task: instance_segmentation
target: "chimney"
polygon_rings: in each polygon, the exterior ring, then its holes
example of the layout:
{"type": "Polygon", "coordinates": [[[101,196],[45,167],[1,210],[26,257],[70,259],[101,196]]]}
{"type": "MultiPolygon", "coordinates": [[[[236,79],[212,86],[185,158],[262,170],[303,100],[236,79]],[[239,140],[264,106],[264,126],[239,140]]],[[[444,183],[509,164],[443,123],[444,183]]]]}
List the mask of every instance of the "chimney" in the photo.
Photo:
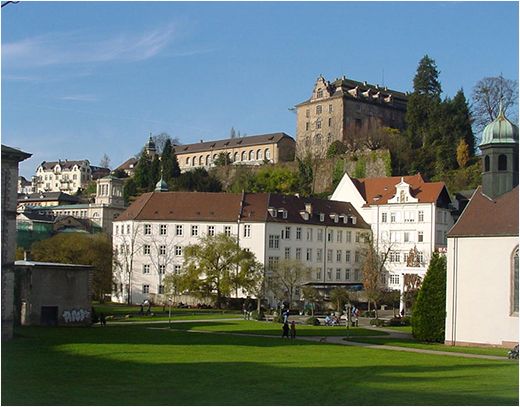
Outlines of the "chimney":
{"type": "Polygon", "coordinates": [[[310,203],[305,203],[305,211],[310,214],[312,214],[312,204],[310,203]]]}
{"type": "Polygon", "coordinates": [[[203,140],[201,138],[200,143],[203,143],[203,140]]]}

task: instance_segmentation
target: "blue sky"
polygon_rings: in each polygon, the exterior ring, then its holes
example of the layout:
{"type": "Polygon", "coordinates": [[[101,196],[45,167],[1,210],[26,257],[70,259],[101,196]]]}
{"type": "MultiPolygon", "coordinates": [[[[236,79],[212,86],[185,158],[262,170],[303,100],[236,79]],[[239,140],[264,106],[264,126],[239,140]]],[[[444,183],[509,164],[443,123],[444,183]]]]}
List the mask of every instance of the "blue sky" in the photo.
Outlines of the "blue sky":
{"type": "Polygon", "coordinates": [[[518,3],[514,2],[230,2],[22,2],[2,8],[2,106],[2,143],[28,151],[34,156],[21,164],[20,173],[29,178],[41,162],[59,159],[88,159],[96,166],[105,152],[114,168],[139,151],[150,133],[166,132],[184,143],[228,137],[231,127],[249,135],[283,131],[294,137],[296,115],[287,109],[309,98],[316,77],[322,73],[328,81],[344,75],[352,79],[385,85],[392,89],[410,92],[418,62],[426,53],[436,61],[445,97],[452,96],[462,87],[468,97],[479,78],[501,74],[510,79],[518,79],[518,3]]]}

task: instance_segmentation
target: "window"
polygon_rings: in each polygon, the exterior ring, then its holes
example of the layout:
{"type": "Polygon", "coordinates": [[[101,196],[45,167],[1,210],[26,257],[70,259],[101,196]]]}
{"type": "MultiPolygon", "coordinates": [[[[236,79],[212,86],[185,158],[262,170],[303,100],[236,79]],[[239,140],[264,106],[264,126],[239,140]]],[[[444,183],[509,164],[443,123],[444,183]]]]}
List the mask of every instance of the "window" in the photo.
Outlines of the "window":
{"type": "Polygon", "coordinates": [[[322,261],[323,250],[320,248],[318,248],[316,252],[316,261],[322,261]]]}
{"type": "Polygon", "coordinates": [[[241,161],[246,161],[247,155],[245,151],[244,150],[241,154],[241,161]]]}
{"type": "Polygon", "coordinates": [[[310,126],[308,121],[307,123],[306,121],[305,128],[306,126],[306,131],[308,131],[310,126]]]}
{"type": "Polygon", "coordinates": [[[340,280],[341,278],[341,268],[337,268],[336,271],[336,280],[340,280]]]}
{"type": "Polygon", "coordinates": [[[284,257],[286,260],[290,259],[291,253],[291,249],[290,247],[286,247],[284,250],[284,257]]]}
{"type": "Polygon", "coordinates": [[[158,288],[158,294],[164,294],[164,285],[159,285],[158,288]]]}
{"type": "Polygon", "coordinates": [[[487,172],[490,170],[490,157],[486,155],[484,159],[484,171],[487,172]]]}
{"type": "Polygon", "coordinates": [[[410,232],[405,231],[404,233],[404,237],[403,241],[405,242],[409,242],[410,240],[410,232]]]}
{"type": "Polygon", "coordinates": [[[249,161],[253,161],[255,157],[254,151],[252,150],[250,150],[249,153],[249,161]]]}
{"type": "Polygon", "coordinates": [[[359,263],[360,261],[360,253],[359,251],[355,251],[355,263],[359,263]]]}
{"type": "Polygon", "coordinates": [[[513,281],[511,285],[512,285],[512,313],[518,313],[519,309],[519,251],[518,246],[513,254],[512,263],[512,277],[513,281]]]}
{"type": "Polygon", "coordinates": [[[337,250],[336,253],[336,262],[338,262],[338,263],[342,261],[342,250],[337,250]]]}
{"type": "Polygon", "coordinates": [[[279,245],[280,237],[279,235],[269,235],[269,248],[272,249],[279,249],[279,245]]]}
{"type": "Polygon", "coordinates": [[[192,225],[191,228],[191,236],[198,236],[198,225],[192,225]]]}
{"type": "Polygon", "coordinates": [[[316,122],[316,129],[321,129],[322,125],[321,127],[321,121],[319,118],[316,122]]]}
{"type": "Polygon", "coordinates": [[[215,226],[208,226],[207,233],[210,236],[214,236],[215,234],[215,226]]]}
{"type": "Polygon", "coordinates": [[[312,260],[312,250],[311,248],[307,248],[306,253],[306,260],[309,262],[313,261],[312,260]]]}
{"type": "Polygon", "coordinates": [[[183,234],[183,225],[176,225],[176,236],[182,236],[183,234]]]}
{"type": "Polygon", "coordinates": [[[301,227],[297,227],[296,230],[296,240],[301,240],[301,233],[302,229],[301,227]]]}
{"type": "Polygon", "coordinates": [[[389,279],[389,283],[392,285],[398,285],[400,284],[400,280],[399,275],[391,274],[390,273],[389,279]]]}
{"type": "Polygon", "coordinates": [[[244,225],[244,227],[243,236],[247,238],[251,237],[251,225],[244,225]]]}
{"type": "Polygon", "coordinates": [[[316,114],[322,114],[322,107],[321,105],[317,105],[316,108],[316,114]]]}
{"type": "Polygon", "coordinates": [[[333,242],[333,233],[332,231],[328,231],[327,234],[327,241],[329,242],[333,242]]]}
{"type": "Polygon", "coordinates": [[[306,109],[305,116],[307,118],[311,117],[310,116],[310,109],[306,109]]]}
{"type": "Polygon", "coordinates": [[[150,253],[150,245],[146,245],[146,243],[143,247],[143,254],[145,255],[149,255],[150,253]]]}
{"type": "Polygon", "coordinates": [[[119,225],[116,225],[115,229],[115,233],[116,235],[119,234],[119,225]]]}
{"type": "Polygon", "coordinates": [[[328,118],[328,127],[331,127],[332,125],[332,118],[328,118]]]}
{"type": "Polygon", "coordinates": [[[273,256],[269,256],[268,259],[268,269],[272,270],[276,268],[278,264],[279,260],[279,257],[273,256]]]}
{"type": "Polygon", "coordinates": [[[143,284],[142,289],[143,294],[148,294],[149,292],[149,285],[147,284],[143,284]]]}
{"type": "MultiPolygon", "coordinates": [[[[130,225],[127,225],[127,234],[130,234],[130,225]]],[[[150,226],[150,234],[151,232],[151,225],[147,225],[150,226]]],[[[94,214],[96,218],[96,216],[98,214],[94,214]]]]}
{"type": "Polygon", "coordinates": [[[296,248],[295,254],[296,260],[301,260],[301,248],[296,248]]]}
{"type": "Polygon", "coordinates": [[[165,274],[166,270],[166,265],[159,265],[159,274],[165,274]]]}
{"type": "Polygon", "coordinates": [[[332,280],[332,268],[327,268],[327,278],[328,280],[332,280]]]}
{"type": "Polygon", "coordinates": [[[158,234],[162,235],[166,235],[167,233],[167,225],[163,224],[161,224],[160,227],[160,231],[159,231],[160,233],[158,234]]]}
{"type": "Polygon", "coordinates": [[[393,211],[390,215],[390,221],[391,223],[395,223],[396,221],[396,213],[394,212],[393,211]]]}
{"type": "Polygon", "coordinates": [[[174,273],[178,274],[179,272],[180,274],[181,269],[181,265],[174,265],[174,273]]]}
{"type": "Polygon", "coordinates": [[[424,222],[424,211],[419,211],[418,214],[418,221],[420,222],[424,222]]]}
{"type": "Polygon", "coordinates": [[[147,235],[151,235],[151,225],[149,224],[145,224],[144,227],[144,234],[147,235]]]}
{"type": "Polygon", "coordinates": [[[349,250],[348,249],[345,253],[345,262],[350,263],[351,259],[351,251],[349,250]]]}
{"type": "Polygon", "coordinates": [[[411,223],[415,222],[415,213],[412,211],[405,211],[404,214],[404,222],[407,223],[411,223]]]}
{"type": "Polygon", "coordinates": [[[256,153],[256,159],[258,160],[262,160],[263,158],[262,154],[262,150],[258,149],[256,153]]]}
{"type": "Polygon", "coordinates": [[[231,226],[224,226],[224,234],[227,236],[231,236],[231,226]]]}
{"type": "Polygon", "coordinates": [[[420,231],[418,233],[418,242],[423,242],[424,240],[424,232],[420,231]]]}
{"type": "Polygon", "coordinates": [[[282,236],[281,234],[282,239],[284,239],[289,240],[290,238],[291,232],[291,228],[292,227],[288,226],[282,231],[282,236]]]}
{"type": "Polygon", "coordinates": [[[361,234],[358,232],[356,232],[355,237],[355,242],[357,243],[361,242],[360,241],[361,234]]]}
{"type": "Polygon", "coordinates": [[[306,232],[307,241],[312,241],[313,239],[313,232],[312,228],[307,228],[307,234],[306,232]]]}
{"type": "Polygon", "coordinates": [[[347,231],[346,234],[346,241],[347,243],[351,243],[352,239],[352,233],[351,231],[347,231]]]}
{"type": "Polygon", "coordinates": [[[182,247],[177,245],[175,247],[174,245],[174,250],[175,256],[181,256],[182,254],[182,247]]]}
{"type": "Polygon", "coordinates": [[[351,271],[348,267],[345,272],[345,278],[346,280],[350,280],[350,273],[351,271]]]}
{"type": "Polygon", "coordinates": [[[317,98],[322,98],[323,96],[323,90],[319,89],[318,88],[316,95],[317,98]]]}
{"type": "Polygon", "coordinates": [[[317,240],[319,241],[323,241],[323,231],[322,229],[318,229],[317,232],[317,240]]]}
{"type": "Polygon", "coordinates": [[[327,262],[332,262],[333,254],[333,250],[331,249],[327,249],[327,262]]]}
{"type": "Polygon", "coordinates": [[[336,236],[336,240],[338,243],[342,243],[343,241],[343,231],[337,231],[336,236]]]}
{"type": "Polygon", "coordinates": [[[270,155],[270,151],[267,147],[265,150],[265,158],[266,160],[270,160],[271,156],[270,155]]]}
{"type": "Polygon", "coordinates": [[[401,259],[400,252],[395,251],[391,251],[389,254],[389,262],[395,262],[399,263],[401,259]]]}
{"type": "Polygon", "coordinates": [[[359,269],[355,269],[354,272],[354,279],[355,281],[359,281],[360,279],[360,271],[359,269]]]}
{"type": "Polygon", "coordinates": [[[144,264],[143,267],[143,274],[149,274],[150,272],[150,265],[148,264],[144,264]]]}
{"type": "Polygon", "coordinates": [[[159,248],[159,254],[162,255],[166,255],[166,245],[160,245],[159,248]]]}
{"type": "Polygon", "coordinates": [[[506,171],[507,169],[507,156],[503,154],[500,154],[498,157],[498,171],[506,171]]]}
{"type": "Polygon", "coordinates": [[[319,266],[317,269],[316,267],[316,278],[317,280],[321,280],[322,276],[322,270],[319,266]]]}

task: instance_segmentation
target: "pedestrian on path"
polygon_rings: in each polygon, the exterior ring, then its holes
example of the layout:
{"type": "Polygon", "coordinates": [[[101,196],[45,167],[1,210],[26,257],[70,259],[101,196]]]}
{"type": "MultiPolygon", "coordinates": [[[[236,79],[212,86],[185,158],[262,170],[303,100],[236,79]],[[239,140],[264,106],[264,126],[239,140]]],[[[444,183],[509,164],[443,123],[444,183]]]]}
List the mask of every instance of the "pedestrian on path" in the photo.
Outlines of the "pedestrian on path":
{"type": "Polygon", "coordinates": [[[291,339],[295,339],[296,335],[295,321],[292,321],[290,327],[290,333],[291,339]]]}
{"type": "Polygon", "coordinates": [[[285,338],[289,338],[289,326],[287,322],[286,321],[283,325],[282,330],[282,338],[287,337],[285,338]]]}

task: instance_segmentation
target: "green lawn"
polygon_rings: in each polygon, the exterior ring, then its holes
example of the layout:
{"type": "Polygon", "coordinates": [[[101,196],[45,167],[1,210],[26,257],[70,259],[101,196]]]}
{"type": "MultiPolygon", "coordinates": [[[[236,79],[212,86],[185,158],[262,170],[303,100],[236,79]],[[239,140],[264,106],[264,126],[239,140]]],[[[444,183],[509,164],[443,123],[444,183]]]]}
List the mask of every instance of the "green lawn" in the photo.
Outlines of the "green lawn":
{"type": "MultiPolygon", "coordinates": [[[[518,364],[510,361],[493,361],[379,350],[284,339],[185,332],[177,329],[169,329],[162,324],[151,326],[125,325],[88,328],[17,328],[16,339],[2,345],[2,405],[405,405],[518,405],[518,364]]],[[[242,323],[247,330],[250,323],[242,323]]]]}
{"type": "Polygon", "coordinates": [[[454,346],[450,346],[438,343],[434,344],[419,342],[413,339],[405,339],[386,337],[384,338],[354,338],[356,342],[377,344],[382,345],[398,346],[421,349],[450,352],[458,352],[462,353],[475,354],[499,356],[507,356],[507,349],[493,348],[476,347],[454,346]]]}
{"type": "Polygon", "coordinates": [[[401,332],[406,333],[412,333],[412,327],[410,326],[387,326],[389,327],[385,327],[385,328],[401,332]]]}
{"type": "MultiPolygon", "coordinates": [[[[186,330],[198,330],[218,332],[228,332],[248,334],[256,334],[277,336],[281,336],[282,332],[282,323],[250,321],[238,320],[234,321],[196,322],[176,323],[171,325],[173,329],[186,330]]],[[[305,325],[296,325],[297,336],[347,336],[347,329],[343,327],[315,326],[305,325]]],[[[362,328],[354,328],[350,327],[348,332],[349,336],[386,336],[388,333],[362,328]]]]}

